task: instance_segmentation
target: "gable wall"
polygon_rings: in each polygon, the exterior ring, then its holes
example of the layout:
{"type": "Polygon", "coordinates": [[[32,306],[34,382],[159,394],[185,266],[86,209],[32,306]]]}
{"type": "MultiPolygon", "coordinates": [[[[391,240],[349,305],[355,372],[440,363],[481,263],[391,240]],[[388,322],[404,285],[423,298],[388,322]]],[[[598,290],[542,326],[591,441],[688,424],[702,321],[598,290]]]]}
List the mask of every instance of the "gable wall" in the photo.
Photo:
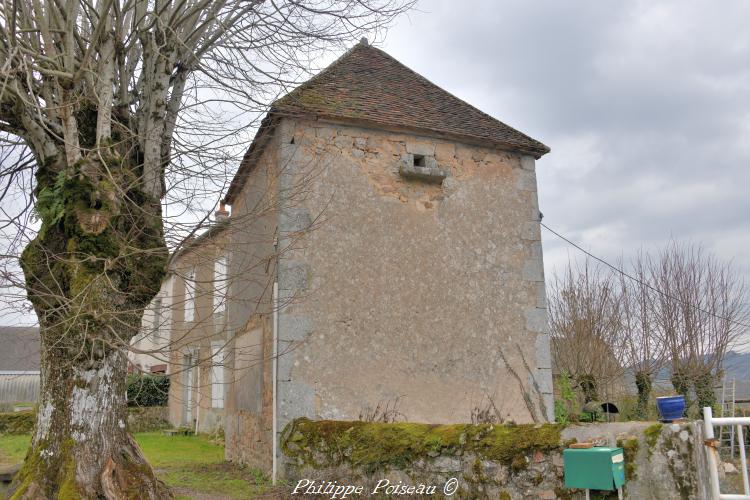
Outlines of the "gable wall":
{"type": "Polygon", "coordinates": [[[294,417],[355,420],[370,410],[389,404],[402,420],[438,423],[471,421],[473,411],[488,410],[517,423],[552,419],[551,379],[539,216],[533,158],[436,139],[318,122],[285,120],[277,133],[280,143],[280,163],[289,163],[289,173],[280,186],[309,183],[305,199],[280,212],[279,225],[283,234],[312,222],[314,226],[279,261],[281,297],[293,302],[282,310],[279,320],[279,344],[290,351],[279,359],[279,431],[294,417]],[[405,180],[398,173],[399,163],[410,153],[434,155],[440,168],[450,168],[450,176],[440,186],[405,180]]]}

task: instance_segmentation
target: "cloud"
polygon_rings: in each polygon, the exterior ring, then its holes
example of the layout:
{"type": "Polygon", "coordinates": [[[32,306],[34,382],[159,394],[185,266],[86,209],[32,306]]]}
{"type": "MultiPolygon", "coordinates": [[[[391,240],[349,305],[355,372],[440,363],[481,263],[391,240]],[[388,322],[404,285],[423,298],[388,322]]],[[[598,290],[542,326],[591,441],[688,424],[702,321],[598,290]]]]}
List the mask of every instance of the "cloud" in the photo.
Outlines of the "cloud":
{"type": "MultiPolygon", "coordinates": [[[[750,150],[750,31],[746,27],[750,2],[726,1],[719,10],[712,1],[617,2],[613,1],[462,1],[426,1],[392,30],[382,47],[429,79],[503,121],[547,143],[553,151],[538,162],[540,205],[546,222],[596,254],[614,260],[642,248],[657,249],[672,238],[703,243],[723,259],[731,259],[750,283],[750,150]]],[[[577,252],[546,232],[544,243],[548,272],[563,265],[577,252]]]]}

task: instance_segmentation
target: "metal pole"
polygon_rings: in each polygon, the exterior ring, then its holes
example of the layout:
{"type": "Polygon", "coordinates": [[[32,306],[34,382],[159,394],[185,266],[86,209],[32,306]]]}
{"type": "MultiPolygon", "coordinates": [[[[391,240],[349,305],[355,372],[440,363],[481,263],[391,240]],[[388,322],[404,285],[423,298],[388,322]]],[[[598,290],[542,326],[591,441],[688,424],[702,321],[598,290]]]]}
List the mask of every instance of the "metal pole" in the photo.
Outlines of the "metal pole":
{"type": "MultiPolygon", "coordinates": [[[[732,379],[732,389],[731,412],[731,418],[736,416],[735,409],[736,411],[735,404],[736,395],[735,384],[735,379],[732,379]]],[[[735,452],[734,446],[735,442],[734,437],[734,429],[732,426],[731,431],[731,437],[732,437],[730,449],[730,455],[733,460],[734,457],[734,450],[735,452]]]]}
{"type": "Polygon", "coordinates": [[[746,458],[745,445],[744,439],[743,430],[741,425],[737,425],[737,436],[739,441],[738,444],[740,453],[742,474],[744,491],[744,495],[750,495],[750,483],[748,479],[748,474],[746,458]]]}
{"type": "Polygon", "coordinates": [[[718,472],[717,451],[714,446],[714,431],[712,421],[712,411],[711,407],[703,407],[704,431],[704,437],[706,444],[707,457],[709,468],[710,485],[713,500],[720,500],[720,492],[718,472]]]}

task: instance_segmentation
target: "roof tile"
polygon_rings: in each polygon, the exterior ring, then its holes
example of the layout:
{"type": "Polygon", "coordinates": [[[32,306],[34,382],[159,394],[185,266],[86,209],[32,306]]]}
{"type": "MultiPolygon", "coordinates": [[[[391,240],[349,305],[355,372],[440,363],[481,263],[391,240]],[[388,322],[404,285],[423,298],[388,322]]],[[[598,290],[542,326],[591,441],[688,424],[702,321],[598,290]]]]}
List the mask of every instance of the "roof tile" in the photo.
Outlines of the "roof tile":
{"type": "Polygon", "coordinates": [[[375,126],[420,131],[427,134],[446,135],[470,142],[531,154],[537,158],[550,151],[547,146],[494,118],[456,97],[424,78],[384,52],[365,43],[359,43],[318,74],[288,94],[273,103],[230,186],[224,201],[230,204],[242,188],[249,173],[262,152],[278,117],[300,115],[370,124],[375,126]]]}
{"type": "Polygon", "coordinates": [[[272,111],[291,114],[302,113],[323,117],[355,120],[466,137],[498,146],[528,152],[539,157],[549,151],[548,147],[472,106],[427,80],[381,50],[361,42],[351,49],[323,71],[273,104],[272,111]]]}

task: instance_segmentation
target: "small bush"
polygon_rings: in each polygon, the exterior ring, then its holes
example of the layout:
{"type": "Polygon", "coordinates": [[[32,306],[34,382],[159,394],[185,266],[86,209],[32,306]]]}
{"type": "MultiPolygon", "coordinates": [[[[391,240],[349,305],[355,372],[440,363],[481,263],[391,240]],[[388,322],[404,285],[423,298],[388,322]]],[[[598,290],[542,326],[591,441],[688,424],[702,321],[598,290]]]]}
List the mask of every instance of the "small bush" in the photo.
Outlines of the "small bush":
{"type": "Polygon", "coordinates": [[[580,415],[577,398],[576,394],[572,387],[571,379],[567,373],[563,373],[557,381],[558,387],[560,391],[560,398],[555,400],[554,413],[555,411],[555,423],[566,424],[579,421],[580,415]]]}
{"type": "Polygon", "coordinates": [[[31,432],[34,426],[36,418],[36,415],[34,411],[21,411],[23,412],[4,413],[0,413],[0,434],[27,434],[31,432]]]}
{"type": "Polygon", "coordinates": [[[132,374],[127,377],[127,394],[128,406],[134,407],[167,406],[170,382],[169,377],[162,375],[132,374]]]}

